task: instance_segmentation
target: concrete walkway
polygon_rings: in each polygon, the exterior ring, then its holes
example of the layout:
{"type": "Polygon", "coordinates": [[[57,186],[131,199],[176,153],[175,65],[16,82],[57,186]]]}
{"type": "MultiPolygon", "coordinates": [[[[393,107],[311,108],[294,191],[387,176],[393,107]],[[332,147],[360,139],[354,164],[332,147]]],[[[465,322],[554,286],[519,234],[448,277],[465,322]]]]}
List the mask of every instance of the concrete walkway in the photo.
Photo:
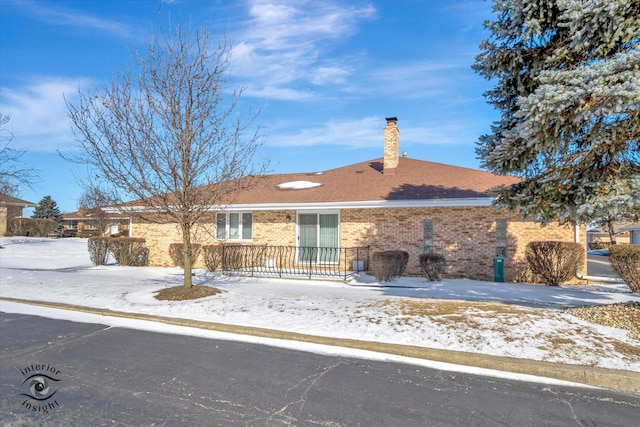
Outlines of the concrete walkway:
{"type": "Polygon", "coordinates": [[[92,308],[60,303],[41,302],[10,298],[0,298],[5,301],[66,310],[70,310],[100,315],[143,320],[228,333],[241,334],[267,338],[304,342],[364,350],[461,365],[557,379],[634,394],[640,394],[640,372],[609,369],[587,366],[560,364],[531,360],[428,348],[405,345],[378,343],[378,342],[317,336],[262,328],[241,326],[179,318],[176,318],[92,308]]]}

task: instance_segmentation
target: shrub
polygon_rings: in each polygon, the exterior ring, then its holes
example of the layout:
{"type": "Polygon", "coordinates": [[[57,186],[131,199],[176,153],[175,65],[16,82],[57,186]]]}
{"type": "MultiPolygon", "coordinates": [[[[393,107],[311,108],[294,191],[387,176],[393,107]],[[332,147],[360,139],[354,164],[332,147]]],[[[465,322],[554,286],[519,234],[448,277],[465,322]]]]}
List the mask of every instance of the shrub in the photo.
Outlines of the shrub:
{"type": "Polygon", "coordinates": [[[610,260],[613,268],[617,275],[628,285],[632,292],[636,293],[640,293],[640,246],[634,245],[618,245],[610,247],[610,260]]]}
{"type": "Polygon", "coordinates": [[[243,253],[245,249],[243,245],[233,244],[222,244],[221,247],[222,258],[221,261],[222,268],[226,270],[240,270],[246,267],[244,260],[243,253]]]}
{"type": "Polygon", "coordinates": [[[12,218],[10,224],[10,228],[13,235],[18,236],[46,237],[56,231],[58,224],[55,220],[37,218],[39,219],[25,218],[12,218]]]}
{"type": "Polygon", "coordinates": [[[108,243],[110,239],[106,237],[90,237],[88,240],[88,249],[92,263],[97,266],[100,265],[106,265],[107,261],[108,261],[109,251],[108,243]]]}
{"type": "Polygon", "coordinates": [[[380,252],[375,252],[372,254],[371,265],[371,269],[377,280],[389,282],[401,275],[405,270],[408,260],[408,252],[404,251],[384,251],[380,252]]]}
{"type": "Polygon", "coordinates": [[[409,253],[406,251],[395,251],[393,252],[398,252],[401,258],[400,260],[400,264],[398,267],[397,276],[401,276],[403,275],[408,263],[409,257],[409,253]]]}
{"type": "Polygon", "coordinates": [[[108,238],[108,247],[109,251],[114,257],[118,264],[124,266],[139,266],[147,264],[148,256],[148,250],[144,245],[146,239],[138,238],[121,237],[117,238],[108,238]]]}
{"type": "MultiPolygon", "coordinates": [[[[169,248],[169,253],[175,265],[180,267],[184,267],[183,249],[184,245],[183,243],[172,243],[169,248]]],[[[191,257],[192,265],[195,263],[200,253],[201,248],[201,244],[191,243],[191,257]]]]}
{"type": "Polygon", "coordinates": [[[222,245],[207,245],[202,248],[204,257],[204,261],[206,266],[209,271],[214,271],[218,269],[222,266],[222,245]]]}
{"type": "Polygon", "coordinates": [[[444,255],[432,253],[424,253],[419,255],[419,263],[422,268],[425,275],[429,281],[433,281],[440,280],[445,270],[446,266],[446,260],[444,255]]]}
{"type": "Polygon", "coordinates": [[[543,283],[552,286],[556,286],[573,278],[584,260],[584,250],[581,245],[577,243],[550,241],[534,241],[526,245],[525,257],[532,273],[536,276],[540,277],[543,283]]]}
{"type": "Polygon", "coordinates": [[[517,259],[512,261],[512,265],[513,275],[512,281],[515,283],[542,283],[543,281],[534,274],[532,272],[526,260],[521,259],[517,259]]]}
{"type": "Polygon", "coordinates": [[[84,231],[77,232],[74,236],[81,238],[101,237],[102,237],[102,233],[100,231],[94,230],[82,230],[84,231]]]}

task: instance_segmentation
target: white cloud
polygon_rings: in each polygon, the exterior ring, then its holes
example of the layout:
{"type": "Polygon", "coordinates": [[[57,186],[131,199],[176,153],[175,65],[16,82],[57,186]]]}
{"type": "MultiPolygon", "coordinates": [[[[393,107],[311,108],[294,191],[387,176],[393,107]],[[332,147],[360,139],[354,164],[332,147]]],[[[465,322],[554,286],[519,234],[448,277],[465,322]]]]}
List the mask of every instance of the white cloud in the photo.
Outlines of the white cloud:
{"type": "Polygon", "coordinates": [[[369,6],[345,6],[340,3],[327,1],[291,1],[281,2],[275,1],[255,0],[249,2],[249,18],[242,26],[236,38],[240,40],[233,49],[232,72],[249,81],[254,90],[248,91],[248,95],[257,96],[278,92],[273,90],[260,90],[258,86],[283,88],[295,84],[299,86],[308,84],[319,85],[343,83],[353,71],[350,67],[341,66],[335,61],[328,61],[322,57],[334,44],[356,32],[358,24],[375,16],[375,9],[369,6]]]}
{"type": "MultiPolygon", "coordinates": [[[[354,148],[376,148],[381,146],[384,124],[379,117],[365,117],[357,120],[331,120],[320,126],[307,128],[293,134],[279,133],[277,129],[272,129],[268,145],[280,147],[322,146],[339,145],[354,148]]],[[[451,145],[468,144],[476,140],[478,135],[482,132],[483,122],[474,122],[468,121],[463,123],[457,118],[452,117],[451,119],[437,122],[427,126],[414,127],[409,123],[400,127],[400,141],[401,147],[407,147],[419,145],[451,145]]],[[[281,122],[278,127],[282,129],[285,125],[281,122]]]]}
{"type": "Polygon", "coordinates": [[[88,79],[79,79],[48,77],[33,77],[30,82],[23,86],[12,88],[0,87],[0,111],[4,114],[12,116],[8,126],[14,132],[13,147],[38,152],[51,152],[59,148],[63,150],[72,143],[73,139],[64,98],[66,95],[68,102],[77,99],[78,89],[91,83],[88,79]]]}
{"type": "Polygon", "coordinates": [[[304,129],[295,134],[272,134],[269,138],[269,145],[278,146],[305,146],[328,145],[343,145],[357,148],[379,146],[380,144],[382,128],[379,117],[367,117],[357,120],[349,120],[345,121],[335,120],[330,121],[321,126],[304,129]]]}
{"type": "Polygon", "coordinates": [[[133,37],[134,29],[127,25],[120,22],[89,14],[76,9],[67,8],[41,2],[28,1],[24,1],[17,4],[28,14],[34,19],[50,25],[70,27],[84,27],[104,33],[123,38],[133,37]]]}

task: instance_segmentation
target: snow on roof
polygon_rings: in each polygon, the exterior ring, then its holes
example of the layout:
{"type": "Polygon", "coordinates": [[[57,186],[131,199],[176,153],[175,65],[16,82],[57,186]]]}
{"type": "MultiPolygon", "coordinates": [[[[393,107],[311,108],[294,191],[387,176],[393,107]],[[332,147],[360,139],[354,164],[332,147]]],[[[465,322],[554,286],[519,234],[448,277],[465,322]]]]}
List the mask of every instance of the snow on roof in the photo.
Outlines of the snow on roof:
{"type": "Polygon", "coordinates": [[[305,189],[317,187],[323,185],[320,183],[308,181],[300,180],[298,181],[292,181],[278,184],[277,187],[281,189],[305,189]]]}

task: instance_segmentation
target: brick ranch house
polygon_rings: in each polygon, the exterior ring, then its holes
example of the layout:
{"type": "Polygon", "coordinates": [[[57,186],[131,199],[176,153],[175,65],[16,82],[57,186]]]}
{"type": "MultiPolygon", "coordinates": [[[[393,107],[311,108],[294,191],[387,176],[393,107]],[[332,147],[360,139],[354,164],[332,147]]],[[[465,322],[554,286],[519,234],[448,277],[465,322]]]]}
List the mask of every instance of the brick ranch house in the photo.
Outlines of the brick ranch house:
{"type": "MultiPolygon", "coordinates": [[[[448,276],[490,280],[494,278],[494,257],[504,256],[504,274],[507,281],[512,280],[518,273],[527,243],[534,240],[554,240],[572,242],[586,242],[586,227],[569,227],[553,224],[543,227],[534,222],[521,219],[517,214],[495,209],[488,191],[495,186],[514,183],[518,178],[497,175],[483,171],[414,159],[399,155],[399,131],[396,118],[391,117],[383,131],[384,157],[321,172],[267,175],[254,187],[237,194],[233,202],[215,214],[214,231],[198,241],[202,244],[233,242],[241,244],[284,246],[350,247],[369,246],[371,252],[386,250],[405,250],[410,254],[406,274],[415,275],[421,274],[418,255],[428,251],[444,254],[448,262],[448,276]]],[[[182,242],[177,224],[152,224],[133,219],[130,236],[144,238],[149,249],[150,265],[167,266],[173,265],[169,252],[169,244],[182,242]]],[[[201,259],[195,266],[203,266],[201,259]]]]}
{"type": "Polygon", "coordinates": [[[23,218],[23,209],[31,207],[35,207],[39,206],[35,203],[27,201],[4,194],[0,193],[0,235],[3,236],[11,232],[11,220],[15,218],[23,218]]]}
{"type": "Polygon", "coordinates": [[[111,212],[106,215],[101,212],[98,218],[96,218],[96,212],[90,209],[80,207],[77,212],[65,213],[62,216],[63,232],[65,236],[72,236],[85,237],[93,235],[113,235],[117,234],[128,235],[129,231],[130,220],[129,216],[115,212],[111,212]],[[105,230],[99,230],[101,222],[105,226],[105,230]]]}

